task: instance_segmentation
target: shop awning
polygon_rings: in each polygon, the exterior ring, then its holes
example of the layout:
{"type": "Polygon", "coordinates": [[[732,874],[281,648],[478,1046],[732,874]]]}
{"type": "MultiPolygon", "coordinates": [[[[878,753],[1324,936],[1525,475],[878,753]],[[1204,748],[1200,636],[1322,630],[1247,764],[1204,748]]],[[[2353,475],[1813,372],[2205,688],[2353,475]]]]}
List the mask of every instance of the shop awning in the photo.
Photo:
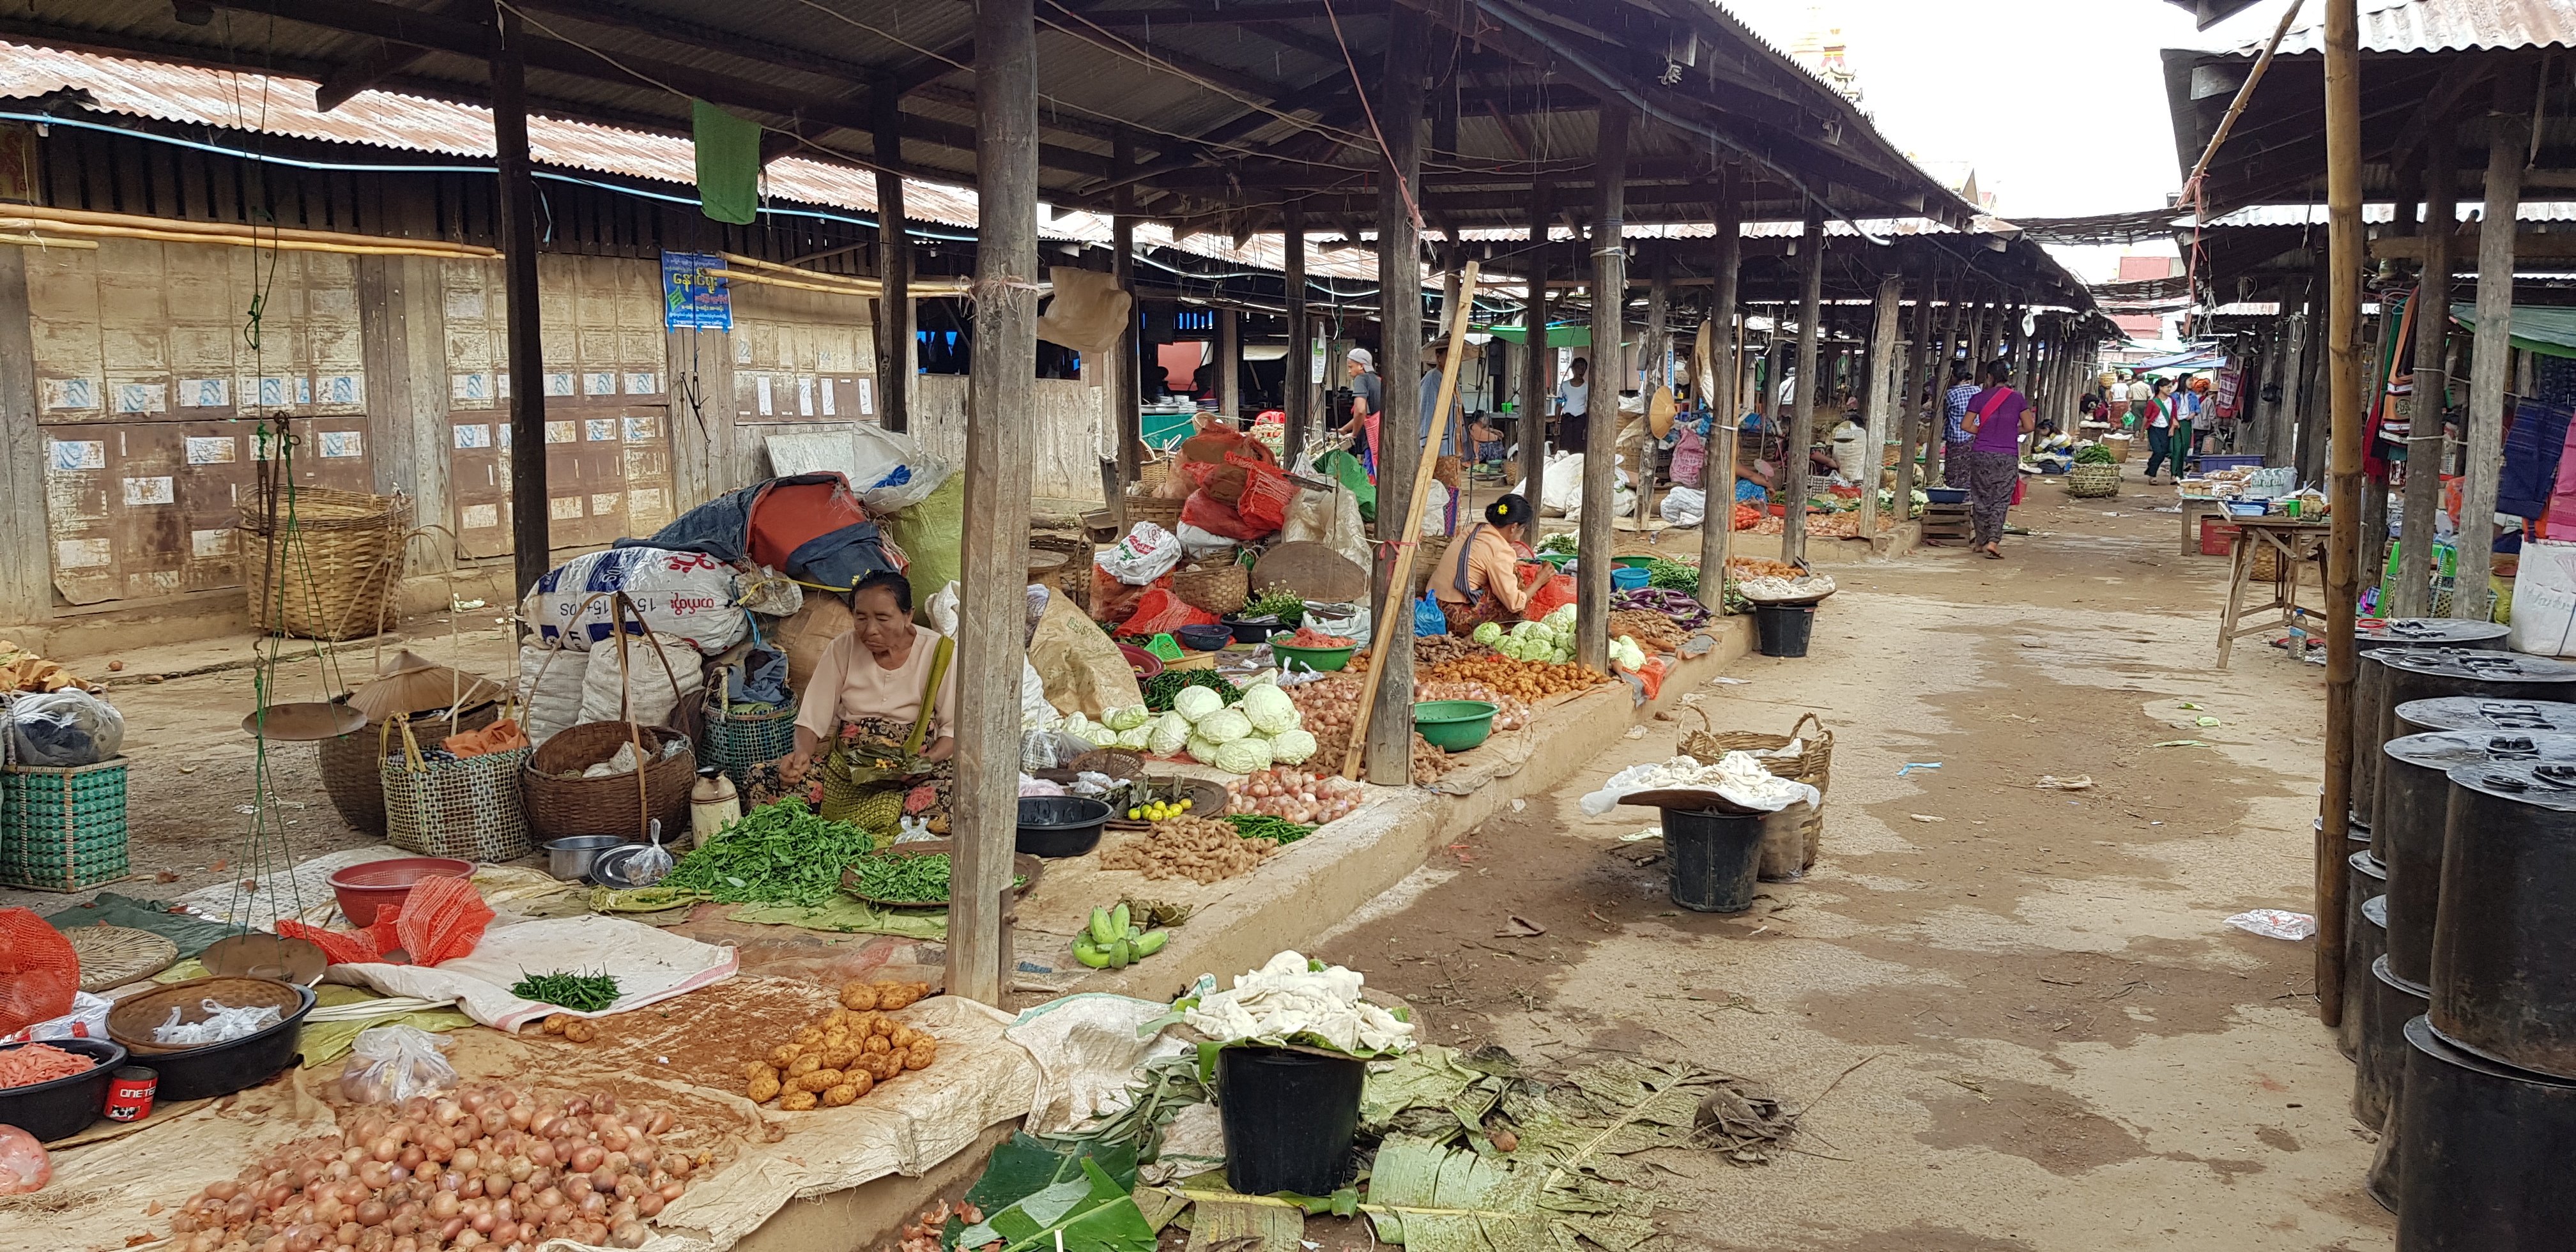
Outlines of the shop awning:
{"type": "MultiPolygon", "coordinates": [[[[2576,308],[2533,306],[2514,306],[2511,311],[2510,342],[2513,348],[2548,356],[2576,358],[2576,308]]],[[[2451,308],[2453,319],[2474,329],[2477,309],[2473,303],[2454,303],[2451,308]]]]}
{"type": "MultiPolygon", "coordinates": [[[[1590,324],[1552,324],[1546,330],[1546,345],[1553,347],[1589,347],[1592,341],[1590,324]]],[[[1526,343],[1527,329],[1517,326],[1490,326],[1481,328],[1496,337],[1512,343],[1526,343]]]]}

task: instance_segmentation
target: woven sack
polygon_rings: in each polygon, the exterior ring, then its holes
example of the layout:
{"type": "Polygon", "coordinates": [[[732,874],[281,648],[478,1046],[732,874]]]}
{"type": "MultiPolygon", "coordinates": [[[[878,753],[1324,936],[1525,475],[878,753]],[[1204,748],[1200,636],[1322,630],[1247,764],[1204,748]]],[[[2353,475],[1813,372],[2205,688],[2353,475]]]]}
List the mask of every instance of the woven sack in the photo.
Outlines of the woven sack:
{"type": "Polygon", "coordinates": [[[386,840],[394,846],[419,855],[449,857],[478,862],[506,862],[528,855],[533,849],[523,801],[521,772],[534,749],[521,748],[460,759],[429,760],[422,750],[409,718],[399,715],[378,727],[380,781],[386,840]],[[393,735],[400,732],[399,752],[394,748],[393,735]]]}
{"type": "Polygon", "coordinates": [[[397,621],[397,592],[404,566],[411,503],[405,498],[316,487],[298,487],[283,493],[264,491],[241,507],[250,615],[269,634],[341,641],[381,634],[397,621]]]}
{"type": "Polygon", "coordinates": [[[1812,711],[1803,715],[1786,736],[1748,731],[1713,732],[1704,709],[1692,704],[1704,727],[1686,734],[1679,743],[1680,752],[1704,764],[1717,764],[1728,751],[1764,752],[1780,749],[1797,740],[1803,744],[1798,755],[1784,760],[1765,758],[1765,763],[1774,775],[1815,787],[1820,795],[1817,805],[1802,810],[1793,806],[1765,820],[1760,877],[1774,881],[1795,879],[1811,866],[1820,847],[1825,798],[1829,789],[1833,734],[1812,711]]]}

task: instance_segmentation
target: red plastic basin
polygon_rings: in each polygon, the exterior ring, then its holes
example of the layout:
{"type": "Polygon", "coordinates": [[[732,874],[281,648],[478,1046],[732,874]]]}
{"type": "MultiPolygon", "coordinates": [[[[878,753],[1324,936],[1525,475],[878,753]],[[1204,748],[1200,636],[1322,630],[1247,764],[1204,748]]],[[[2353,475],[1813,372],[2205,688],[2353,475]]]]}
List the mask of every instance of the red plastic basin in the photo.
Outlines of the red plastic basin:
{"type": "Polygon", "coordinates": [[[1116,645],[1130,663],[1134,674],[1140,681],[1160,674],[1165,667],[1163,660],[1147,649],[1123,642],[1116,645]]]}
{"type": "Polygon", "coordinates": [[[410,857],[380,860],[349,867],[333,873],[329,881],[342,913],[357,927],[373,925],[382,906],[401,903],[419,881],[435,877],[470,878],[474,863],[457,858],[410,857]]]}

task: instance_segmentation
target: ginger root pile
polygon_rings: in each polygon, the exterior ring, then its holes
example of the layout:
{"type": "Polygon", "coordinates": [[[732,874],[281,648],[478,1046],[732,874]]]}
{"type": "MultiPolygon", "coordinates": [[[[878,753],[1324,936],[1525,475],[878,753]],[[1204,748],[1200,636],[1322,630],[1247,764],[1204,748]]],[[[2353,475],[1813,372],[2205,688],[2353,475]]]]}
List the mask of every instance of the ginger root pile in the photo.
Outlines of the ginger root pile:
{"type": "Polygon", "coordinates": [[[905,1071],[927,1069],[936,1059],[936,1040],[929,1034],[885,1016],[929,995],[929,984],[882,981],[846,983],[839,996],[842,1007],[796,1033],[791,1041],[774,1048],[767,1057],[744,1064],[745,1094],[754,1104],[776,1103],[785,1112],[847,1106],[905,1071]]]}

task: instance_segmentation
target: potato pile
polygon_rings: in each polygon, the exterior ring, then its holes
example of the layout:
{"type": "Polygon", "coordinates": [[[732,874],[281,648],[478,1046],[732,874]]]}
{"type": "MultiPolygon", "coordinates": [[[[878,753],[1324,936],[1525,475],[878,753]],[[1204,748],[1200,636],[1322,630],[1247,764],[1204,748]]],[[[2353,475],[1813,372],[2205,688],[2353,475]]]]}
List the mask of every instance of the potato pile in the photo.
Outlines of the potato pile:
{"type": "Polygon", "coordinates": [[[571,1043],[588,1043],[597,1037],[598,1028],[592,1020],[565,1013],[556,1013],[546,1016],[541,1025],[541,1033],[549,1035],[561,1035],[571,1043]]]}
{"type": "Polygon", "coordinates": [[[885,1016],[886,1011],[901,1009],[930,994],[930,984],[882,981],[846,983],[839,996],[842,1005],[819,1023],[804,1028],[764,1059],[745,1064],[746,1096],[757,1105],[777,1100],[780,1110],[795,1111],[847,1106],[906,1070],[927,1069],[937,1057],[935,1037],[885,1016]]]}
{"type": "Polygon", "coordinates": [[[1190,878],[1205,885],[1251,870],[1279,849],[1274,840],[1242,837],[1231,823],[1222,820],[1182,817],[1154,823],[1148,831],[1128,838],[1100,852],[1100,868],[1142,871],[1148,879],[1190,878]]]}
{"type": "Polygon", "coordinates": [[[1535,705],[1559,693],[1582,691],[1610,679],[1608,675],[1577,665],[1514,660],[1494,652],[1450,662],[1416,674],[1418,681],[1478,682],[1497,692],[1535,705]]]}

